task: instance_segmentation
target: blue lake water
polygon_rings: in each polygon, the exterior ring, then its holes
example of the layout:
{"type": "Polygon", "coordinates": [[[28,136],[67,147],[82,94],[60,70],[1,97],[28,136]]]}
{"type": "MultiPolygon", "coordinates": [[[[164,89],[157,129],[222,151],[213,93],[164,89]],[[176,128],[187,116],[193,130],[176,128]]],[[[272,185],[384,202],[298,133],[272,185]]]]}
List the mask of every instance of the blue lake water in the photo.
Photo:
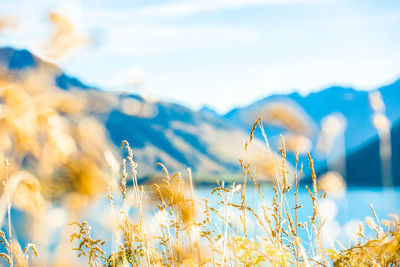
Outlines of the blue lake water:
{"type": "MultiPolygon", "coordinates": [[[[343,245],[348,246],[353,240],[354,235],[358,228],[358,224],[365,221],[365,217],[373,217],[370,205],[372,204],[380,220],[389,218],[388,215],[393,214],[400,215],[400,188],[389,189],[377,188],[348,188],[346,192],[340,195],[332,195],[328,194],[326,198],[320,201],[320,212],[323,218],[326,222],[323,228],[324,230],[325,242],[327,246],[333,246],[338,239],[343,245]]],[[[261,189],[265,195],[263,201],[252,187],[247,188],[246,201],[257,213],[261,214],[260,203],[271,207],[273,195],[273,190],[269,187],[261,189]]],[[[105,238],[104,233],[101,229],[102,223],[96,221],[96,218],[104,218],[104,216],[99,215],[107,210],[109,203],[107,199],[103,199],[92,206],[87,214],[89,220],[99,236],[105,238]]],[[[312,200],[303,186],[299,192],[300,203],[303,207],[298,212],[298,222],[305,222],[310,223],[309,217],[313,215],[312,200]]],[[[218,198],[215,194],[211,196],[212,187],[197,187],[195,190],[195,198],[209,200],[209,205],[222,211],[223,208],[216,203],[218,198]]],[[[256,238],[256,236],[262,237],[263,234],[255,224],[255,219],[250,214],[247,221],[248,236],[256,238]]],[[[232,222],[241,229],[239,217],[241,212],[232,213],[232,222]]],[[[287,201],[290,207],[294,208],[294,194],[290,191],[287,195],[287,201]]],[[[368,228],[364,222],[364,226],[366,230],[365,234],[370,237],[374,237],[374,231],[368,228]]],[[[304,229],[300,229],[299,236],[304,240],[308,240],[307,234],[304,229]]],[[[214,217],[216,227],[222,227],[222,221],[214,217]]],[[[234,203],[240,204],[240,197],[238,193],[234,199],[234,203]]],[[[149,214],[157,212],[155,205],[153,205],[154,210],[149,214]]]]}
{"type": "MultiPolygon", "coordinates": [[[[385,219],[389,219],[388,215],[393,214],[400,215],[400,188],[387,189],[379,188],[349,188],[341,194],[327,194],[326,199],[321,199],[319,204],[322,217],[327,220],[324,227],[324,232],[328,239],[326,242],[331,244],[333,240],[338,240],[344,244],[348,244],[348,242],[353,240],[354,234],[358,227],[359,222],[364,222],[366,217],[374,217],[370,205],[372,204],[380,220],[385,219]]],[[[257,211],[261,213],[261,209],[257,208],[262,203],[267,206],[271,206],[274,192],[271,188],[263,188],[264,200],[260,199],[259,195],[252,189],[248,188],[246,196],[246,202],[257,211]]],[[[302,186],[299,192],[300,205],[304,206],[298,210],[298,222],[310,222],[309,218],[313,213],[312,202],[310,196],[302,186]]],[[[216,196],[210,196],[210,188],[201,188],[196,190],[198,198],[205,198],[211,200],[210,203],[216,203],[216,196]]],[[[289,192],[286,197],[290,207],[294,208],[294,196],[293,192],[289,192]]],[[[366,234],[371,237],[375,234],[372,230],[366,227],[366,234]]],[[[305,232],[299,235],[304,239],[308,237],[305,232]]],[[[253,234],[258,234],[255,228],[253,234]]]]}
{"type": "MultiPolygon", "coordinates": [[[[360,222],[364,222],[366,217],[373,217],[370,205],[371,203],[374,207],[379,219],[388,219],[388,214],[393,214],[400,215],[400,188],[389,189],[375,188],[348,188],[344,194],[338,195],[328,195],[325,199],[320,201],[320,211],[323,217],[326,221],[324,228],[325,243],[327,247],[335,244],[334,241],[338,240],[347,247],[351,242],[360,222]]],[[[106,251],[110,252],[112,243],[112,233],[109,227],[112,215],[109,201],[105,196],[101,196],[98,200],[91,204],[81,214],[80,221],[86,220],[90,223],[94,238],[101,238],[108,241],[106,244],[106,251]]],[[[260,203],[271,207],[273,195],[273,190],[267,187],[262,189],[265,196],[262,201],[251,186],[250,186],[247,190],[246,199],[247,203],[257,212],[261,214],[260,203]]],[[[304,222],[305,221],[309,223],[309,216],[312,216],[313,211],[311,199],[305,189],[301,189],[299,192],[300,203],[303,207],[298,211],[298,222],[304,222]]],[[[195,198],[199,199],[207,199],[212,207],[223,210],[223,207],[217,205],[217,195],[211,195],[212,187],[197,187],[195,190],[195,198]]],[[[248,236],[253,238],[259,237],[263,238],[263,233],[256,227],[255,220],[250,214],[247,221],[248,236]]],[[[13,217],[15,226],[21,223],[30,223],[23,217],[14,212],[13,217]]],[[[52,236],[52,247],[55,248],[60,239],[61,227],[52,236]]],[[[239,211],[231,216],[232,222],[240,229],[239,211]]],[[[289,192],[286,197],[290,207],[294,208],[294,197],[293,192],[289,192]]],[[[151,211],[147,212],[146,216],[150,221],[157,209],[155,205],[151,204],[151,211]]],[[[308,240],[307,234],[304,230],[300,230],[299,235],[303,240],[308,240]]],[[[213,219],[216,227],[222,227],[222,222],[215,218],[213,219]]],[[[70,230],[72,230],[68,223],[67,219],[60,223],[70,230]]],[[[367,228],[366,235],[372,237],[375,233],[367,228]]],[[[22,232],[20,234],[21,242],[25,244],[30,240],[24,240],[22,232]]],[[[240,204],[240,197],[237,195],[234,202],[240,204]]],[[[150,223],[145,226],[151,228],[153,224],[150,223]]],[[[119,201],[118,197],[115,197],[116,205],[119,201]]],[[[137,218],[135,214],[132,214],[132,218],[137,218]]],[[[114,213],[119,213],[117,209],[114,213]]]]}
{"type": "MultiPolygon", "coordinates": [[[[353,219],[360,220],[364,220],[366,216],[373,216],[369,205],[372,204],[378,216],[379,217],[384,218],[391,213],[400,214],[400,188],[389,189],[377,188],[348,188],[344,194],[337,195],[327,194],[326,199],[321,201],[321,212],[324,212],[323,208],[329,208],[328,204],[324,205],[329,201],[334,203],[337,209],[337,213],[335,217],[341,224],[353,219]]],[[[299,212],[305,219],[308,216],[312,215],[312,203],[309,195],[305,189],[300,189],[299,194],[300,204],[303,206],[299,212]]],[[[253,189],[247,189],[246,200],[252,207],[257,206],[260,200],[259,196],[255,193],[253,189]]],[[[194,190],[198,198],[209,199],[216,199],[210,195],[212,188],[201,188],[194,190]]],[[[269,188],[261,190],[263,191],[265,204],[270,205],[272,202],[273,190],[269,188]]],[[[294,195],[291,191],[285,195],[289,203],[294,203],[294,195]]]]}

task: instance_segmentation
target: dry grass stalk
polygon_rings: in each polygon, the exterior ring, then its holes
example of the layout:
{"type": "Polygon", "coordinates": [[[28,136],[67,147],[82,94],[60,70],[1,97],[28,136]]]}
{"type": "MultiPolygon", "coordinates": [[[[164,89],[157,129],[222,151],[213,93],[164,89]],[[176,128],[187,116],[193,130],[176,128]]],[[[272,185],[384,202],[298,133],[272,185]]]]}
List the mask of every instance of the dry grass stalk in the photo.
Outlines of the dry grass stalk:
{"type": "Polygon", "coordinates": [[[81,223],[77,222],[73,222],[69,225],[75,225],[79,227],[79,231],[74,233],[69,237],[71,242],[76,239],[80,241],[79,246],[73,249],[79,252],[78,257],[84,256],[88,256],[88,262],[89,266],[94,267],[101,266],[101,260],[106,261],[106,258],[104,256],[105,252],[101,248],[105,243],[105,241],[92,239],[90,235],[90,227],[86,221],[81,223]]]}
{"type": "MultiPolygon", "coordinates": [[[[302,170],[302,163],[298,173],[299,153],[295,153],[296,173],[291,173],[287,166],[285,139],[281,136],[281,161],[274,166],[276,184],[273,188],[274,195],[271,206],[252,206],[246,199],[249,190],[248,183],[254,182],[254,192],[262,202],[265,197],[253,173],[251,164],[246,160],[240,160],[243,173],[243,182],[226,187],[225,182],[217,182],[217,186],[211,193],[217,200],[210,204],[209,199],[199,200],[195,199],[192,176],[189,168],[188,172],[189,186],[187,188],[181,173],[170,174],[165,166],[159,163],[165,175],[161,181],[153,185],[149,194],[145,194],[145,189],[138,184],[137,167],[132,149],[127,141],[122,142],[121,149],[126,149],[128,154],[123,161],[120,189],[123,205],[119,207],[111,191],[111,185],[107,183],[106,193],[114,213],[114,207],[122,216],[115,216],[114,238],[116,242],[112,252],[107,256],[102,248],[106,241],[91,238],[88,222],[73,222],[79,229],[70,236],[71,241],[79,240],[78,246],[73,249],[81,256],[87,256],[89,266],[226,266],[256,266],[260,265],[295,266],[326,266],[330,258],[336,263],[350,262],[348,256],[357,257],[366,252],[370,253],[371,259],[365,259],[367,263],[376,262],[397,263],[393,253],[398,246],[399,218],[393,215],[391,221],[387,220],[380,222],[372,206],[372,211],[377,222],[369,220],[367,224],[377,232],[377,239],[367,241],[360,228],[358,236],[365,243],[359,243],[348,249],[326,251],[323,244],[322,229],[324,224],[319,213],[319,199],[326,196],[320,194],[312,158],[308,155],[312,178],[312,189],[306,188],[312,200],[313,212],[309,222],[299,222],[298,215],[302,207],[298,195],[302,170]],[[152,205],[157,207],[157,231],[152,233],[147,225],[146,212],[152,205]],[[288,201],[286,196],[294,189],[295,202],[293,207],[288,201]],[[300,238],[300,231],[307,231],[310,241],[305,241],[300,238]],[[254,237],[249,230],[255,227],[261,236],[254,237]],[[128,175],[132,180],[132,192],[127,185],[128,175]],[[391,253],[377,248],[378,244],[390,250],[391,253]],[[292,187],[290,180],[295,181],[292,187]]],[[[13,259],[27,263],[29,250],[37,255],[36,248],[30,244],[23,250],[19,247],[8,242],[11,238],[2,233],[0,238],[7,252],[0,255],[4,259],[12,263],[13,259]]],[[[257,120],[245,145],[246,153],[254,137],[255,130],[259,127],[267,145],[268,153],[272,152],[261,122],[257,120]]]]}

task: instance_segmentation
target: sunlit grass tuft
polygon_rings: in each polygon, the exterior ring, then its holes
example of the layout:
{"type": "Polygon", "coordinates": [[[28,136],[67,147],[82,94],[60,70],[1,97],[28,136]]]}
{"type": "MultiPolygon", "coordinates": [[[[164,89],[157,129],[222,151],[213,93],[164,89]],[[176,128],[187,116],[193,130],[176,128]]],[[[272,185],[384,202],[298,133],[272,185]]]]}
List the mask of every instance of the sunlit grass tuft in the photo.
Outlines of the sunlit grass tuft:
{"type": "MultiPolygon", "coordinates": [[[[395,266],[399,265],[400,221],[397,216],[392,215],[391,220],[380,221],[371,205],[372,212],[374,219],[367,219],[367,225],[377,233],[375,239],[369,239],[364,235],[362,225],[357,234],[358,240],[348,248],[342,247],[338,248],[325,246],[323,232],[325,221],[320,214],[319,201],[326,197],[326,193],[319,191],[319,182],[315,173],[312,157],[308,154],[309,166],[312,176],[312,186],[306,188],[312,201],[313,210],[308,221],[299,221],[299,215],[302,211],[302,206],[298,200],[299,180],[303,167],[293,173],[289,172],[286,166],[286,152],[285,143],[282,136],[281,157],[280,164],[275,165],[276,184],[273,188],[274,194],[271,207],[262,204],[265,197],[262,189],[253,175],[250,164],[244,159],[239,160],[243,171],[243,179],[238,183],[227,185],[222,181],[217,181],[216,188],[210,192],[210,199],[196,199],[190,171],[186,174],[178,173],[171,175],[163,164],[158,164],[163,170],[165,177],[147,190],[137,184],[137,163],[133,161],[134,155],[133,150],[125,140],[122,145],[128,152],[127,161],[124,160],[121,185],[123,200],[122,207],[115,206],[123,216],[115,223],[114,250],[106,260],[102,255],[96,259],[109,266],[329,266],[333,264],[337,266],[395,266]],[[260,202],[253,205],[246,201],[246,194],[256,194],[260,202]],[[288,194],[295,194],[295,204],[289,204],[287,198],[288,194]],[[153,217],[152,224],[146,223],[146,214],[149,210],[153,217]],[[125,181],[129,177],[133,178],[133,186],[128,188],[125,181]],[[128,203],[127,193],[133,192],[134,198],[128,203]],[[307,239],[302,239],[301,231],[306,233],[307,239]],[[288,176],[293,176],[293,184],[288,181],[288,176]],[[255,188],[247,188],[251,182],[255,188]],[[125,161],[129,163],[128,172],[125,161]]],[[[251,144],[254,132],[259,125],[263,132],[261,121],[257,120],[245,145],[246,152],[251,144]]],[[[109,200],[115,199],[108,191],[109,200]]],[[[266,149],[270,149],[268,139],[266,149]]],[[[298,162],[298,154],[296,154],[296,166],[298,162]]],[[[96,245],[104,241],[96,240],[96,245]]]]}

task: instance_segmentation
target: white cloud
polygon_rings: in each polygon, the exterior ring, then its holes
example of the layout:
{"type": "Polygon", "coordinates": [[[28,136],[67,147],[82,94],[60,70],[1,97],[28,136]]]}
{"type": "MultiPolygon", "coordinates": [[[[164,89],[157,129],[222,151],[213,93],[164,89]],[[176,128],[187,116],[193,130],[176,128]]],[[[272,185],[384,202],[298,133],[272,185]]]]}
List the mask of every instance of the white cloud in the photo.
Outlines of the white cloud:
{"type": "Polygon", "coordinates": [[[213,12],[223,10],[225,9],[240,8],[248,6],[277,5],[291,4],[308,3],[314,3],[327,2],[327,0],[204,0],[200,1],[181,1],[156,5],[148,6],[138,10],[135,13],[136,16],[145,17],[170,17],[187,16],[205,12],[213,12]]]}
{"type": "Polygon", "coordinates": [[[143,80],[161,95],[167,95],[188,105],[196,107],[205,102],[223,112],[232,106],[248,103],[273,92],[282,93],[298,89],[305,93],[333,84],[352,85],[368,89],[391,81],[400,75],[398,45],[400,40],[397,33],[400,17],[399,9],[377,5],[366,5],[360,1],[323,0],[178,0],[165,2],[135,1],[124,5],[110,4],[108,0],[90,1],[71,0],[72,4],[63,0],[64,4],[50,0],[41,0],[30,2],[18,0],[0,1],[0,13],[13,14],[23,22],[18,32],[2,33],[0,45],[12,45],[37,51],[50,32],[47,17],[48,11],[57,8],[72,12],[82,30],[96,35],[96,45],[67,62],[62,62],[61,67],[72,74],[99,85],[112,85],[124,79],[117,73],[135,64],[133,72],[141,76],[141,68],[145,74],[143,80]],[[268,7],[259,12],[254,12],[255,8],[244,7],[268,7]],[[212,20],[201,14],[213,13],[212,20]],[[241,19],[233,23],[236,15],[241,19]],[[221,12],[234,9],[236,12],[221,12]],[[332,5],[326,2],[340,2],[332,5]]]}
{"type": "Polygon", "coordinates": [[[203,50],[208,49],[232,47],[233,46],[248,45],[252,46],[260,44],[261,40],[258,31],[252,29],[223,26],[196,26],[149,24],[135,24],[116,28],[108,32],[103,48],[109,52],[128,53],[131,55],[136,55],[166,53],[178,51],[193,50],[199,49],[203,50]]]}
{"type": "Polygon", "coordinates": [[[333,2],[339,2],[343,0],[180,0],[176,1],[172,1],[159,4],[146,4],[142,6],[136,6],[120,8],[106,9],[100,6],[91,8],[88,12],[93,16],[92,18],[97,19],[119,21],[129,19],[152,19],[159,18],[172,19],[182,17],[198,15],[202,13],[215,12],[231,9],[236,9],[255,6],[277,6],[303,4],[321,4],[333,2]]]}

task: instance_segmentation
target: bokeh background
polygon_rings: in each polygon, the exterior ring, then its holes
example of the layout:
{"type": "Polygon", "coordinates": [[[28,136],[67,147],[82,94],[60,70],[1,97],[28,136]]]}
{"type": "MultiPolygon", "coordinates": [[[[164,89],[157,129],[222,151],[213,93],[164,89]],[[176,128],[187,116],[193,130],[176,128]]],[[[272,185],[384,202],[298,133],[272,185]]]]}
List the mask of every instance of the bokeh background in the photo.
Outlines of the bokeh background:
{"type": "MultiPolygon", "coordinates": [[[[100,229],[99,236],[106,236],[110,223],[105,216],[99,216],[105,206],[105,195],[107,184],[112,192],[117,192],[124,155],[119,146],[126,139],[134,150],[140,184],[147,185],[160,179],[163,171],[155,165],[161,161],[172,172],[186,173],[187,168],[191,168],[195,185],[200,197],[206,198],[216,179],[240,183],[242,170],[238,159],[244,157],[250,162],[257,180],[268,190],[275,182],[274,169],[281,161],[279,149],[284,136],[290,177],[304,166],[301,176],[301,185],[311,184],[311,173],[308,167],[307,152],[312,154],[321,189],[329,194],[322,204],[327,224],[328,243],[336,239],[348,242],[357,229],[358,223],[371,215],[369,206],[372,202],[379,216],[384,217],[391,213],[399,214],[400,204],[400,37],[400,1],[313,0],[112,1],[0,1],[0,160],[5,163],[0,169],[1,179],[11,181],[7,187],[12,197],[13,229],[23,245],[31,239],[44,252],[43,261],[58,260],[57,253],[65,252],[70,244],[66,241],[68,224],[73,219],[86,218],[100,229]],[[256,128],[254,140],[245,154],[244,145],[254,122],[260,117],[273,154],[267,151],[262,133],[256,128]],[[296,164],[296,151],[300,160],[296,164]]],[[[1,194],[0,219],[4,230],[8,232],[6,194],[1,194]]]]}

